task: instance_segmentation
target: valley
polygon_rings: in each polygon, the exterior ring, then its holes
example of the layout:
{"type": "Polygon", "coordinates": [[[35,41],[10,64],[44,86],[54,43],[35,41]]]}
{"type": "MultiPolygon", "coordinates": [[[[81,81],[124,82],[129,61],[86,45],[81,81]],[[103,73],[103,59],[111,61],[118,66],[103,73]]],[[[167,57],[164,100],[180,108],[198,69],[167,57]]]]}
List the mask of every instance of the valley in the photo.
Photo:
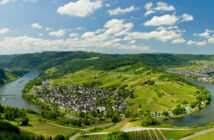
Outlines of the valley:
{"type": "MultiPolygon", "coordinates": [[[[73,136],[79,135],[78,139],[100,139],[102,136],[93,136],[93,133],[101,133],[105,138],[109,135],[127,135],[131,139],[138,139],[138,137],[150,137],[147,139],[165,139],[171,138],[178,139],[196,132],[200,130],[209,128],[208,124],[214,121],[210,117],[206,121],[194,119],[194,114],[200,112],[201,116],[206,115],[211,110],[212,104],[211,96],[213,93],[212,89],[201,83],[186,80],[185,74],[178,75],[174,70],[189,67],[194,67],[199,61],[212,61],[212,56],[181,55],[153,54],[127,55],[108,55],[95,53],[77,52],[46,52],[40,54],[20,55],[3,60],[0,65],[3,69],[23,73],[29,71],[36,71],[41,73],[31,72],[20,79],[2,87],[1,94],[19,94],[19,98],[10,98],[8,97],[1,101],[1,104],[21,108],[31,108],[39,113],[26,112],[26,115],[29,120],[29,126],[17,126],[26,133],[32,133],[45,136],[46,138],[61,135],[68,138],[73,136]],[[173,130],[164,131],[154,130],[150,132],[145,131],[136,132],[135,129],[138,128],[172,128],[173,130]],[[133,128],[133,131],[123,134],[123,128],[133,128]],[[180,133],[176,131],[183,131],[183,129],[189,129],[177,136],[173,133],[180,133]],[[144,62],[151,58],[155,58],[149,64],[144,62]],[[200,127],[196,129],[193,126],[192,121],[197,122],[195,125],[200,127]],[[161,60],[163,58],[169,62],[167,63],[161,60]],[[108,132],[109,134],[103,135],[102,132],[108,132]],[[89,133],[90,136],[85,137],[84,135],[89,133]],[[29,66],[31,62],[35,63],[29,67],[29,66]],[[190,61],[184,65],[185,61],[190,61]],[[12,64],[14,60],[16,65],[12,64]],[[121,134],[117,131],[122,131],[121,134]],[[80,133],[84,134],[82,137],[80,133]]],[[[11,120],[11,124],[18,125],[18,120],[11,120]]],[[[211,63],[209,69],[212,70],[211,63]]]]}

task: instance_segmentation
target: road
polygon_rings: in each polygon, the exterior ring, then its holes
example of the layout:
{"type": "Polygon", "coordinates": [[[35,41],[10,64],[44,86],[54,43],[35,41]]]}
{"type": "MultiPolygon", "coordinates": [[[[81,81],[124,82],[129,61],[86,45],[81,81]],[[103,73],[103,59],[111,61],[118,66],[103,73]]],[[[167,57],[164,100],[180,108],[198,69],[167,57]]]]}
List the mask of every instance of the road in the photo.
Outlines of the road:
{"type": "Polygon", "coordinates": [[[210,128],[212,129],[203,130],[195,133],[195,134],[185,137],[179,140],[187,140],[194,137],[208,133],[213,132],[214,132],[214,128],[210,128]]]}
{"type": "MultiPolygon", "coordinates": [[[[87,131],[91,129],[98,128],[102,127],[109,126],[113,125],[113,123],[108,123],[110,124],[106,124],[92,127],[83,129],[78,129],[82,131],[87,131]]],[[[74,136],[70,137],[70,139],[68,140],[75,140],[79,135],[80,137],[80,133],[75,134],[74,136]]],[[[107,133],[106,132],[106,134],[107,134],[107,133]]]]}

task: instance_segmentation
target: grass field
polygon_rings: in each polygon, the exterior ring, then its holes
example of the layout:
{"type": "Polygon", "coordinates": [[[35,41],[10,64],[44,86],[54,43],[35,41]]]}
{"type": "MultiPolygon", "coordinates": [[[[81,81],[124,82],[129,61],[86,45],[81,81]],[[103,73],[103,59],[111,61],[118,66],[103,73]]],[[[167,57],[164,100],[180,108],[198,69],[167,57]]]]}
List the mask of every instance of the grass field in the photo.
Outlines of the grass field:
{"type": "Polygon", "coordinates": [[[57,79],[53,80],[53,84],[64,85],[80,84],[86,83],[90,83],[94,81],[98,82],[102,82],[101,88],[110,87],[119,87],[124,85],[128,85],[128,88],[135,87],[135,92],[136,98],[130,98],[126,101],[134,105],[128,107],[135,112],[138,112],[143,110],[146,111],[148,110],[152,112],[156,112],[165,110],[169,110],[176,106],[181,100],[185,100],[189,102],[192,102],[196,100],[195,96],[197,91],[196,87],[188,85],[184,83],[175,81],[163,81],[158,78],[166,73],[150,73],[153,72],[149,69],[146,69],[142,67],[135,69],[125,70],[132,67],[130,66],[126,66],[115,70],[109,71],[94,70],[93,68],[89,68],[73,73],[69,74],[57,79]],[[143,81],[144,82],[148,80],[154,80],[156,84],[152,85],[143,85],[143,81]],[[137,75],[135,72],[138,71],[143,71],[137,75]],[[141,106],[141,108],[137,107],[141,106]]]}
{"type": "MultiPolygon", "coordinates": [[[[138,131],[130,132],[127,133],[129,137],[130,140],[166,140],[171,139],[178,140],[180,138],[184,137],[193,133],[193,131],[189,130],[146,130],[142,131],[138,131]]],[[[77,140],[99,140],[104,139],[106,135],[92,135],[90,136],[81,136],[76,139],[77,140]]]]}
{"type": "Polygon", "coordinates": [[[209,133],[201,135],[188,139],[189,140],[212,140],[214,137],[214,132],[210,133],[209,133]]]}
{"type": "Polygon", "coordinates": [[[45,121],[40,122],[38,121],[38,117],[35,115],[30,114],[30,115],[27,116],[30,118],[29,126],[24,126],[20,127],[22,131],[23,130],[27,132],[32,132],[38,135],[42,135],[47,137],[52,136],[50,137],[55,137],[56,135],[61,134],[65,136],[71,135],[78,131],[77,129],[69,128],[71,129],[61,126],[60,126],[53,124],[50,123],[45,121]]]}

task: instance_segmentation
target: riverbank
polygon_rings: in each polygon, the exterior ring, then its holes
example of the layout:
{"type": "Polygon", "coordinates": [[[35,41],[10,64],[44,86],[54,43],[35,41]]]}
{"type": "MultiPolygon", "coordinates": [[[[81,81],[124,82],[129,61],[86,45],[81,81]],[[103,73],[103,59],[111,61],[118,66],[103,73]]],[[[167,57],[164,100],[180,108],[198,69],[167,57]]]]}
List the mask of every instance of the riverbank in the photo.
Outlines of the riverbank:
{"type": "Polygon", "coordinates": [[[183,115],[179,117],[174,119],[164,120],[163,123],[168,124],[174,125],[177,126],[205,126],[210,124],[208,123],[214,122],[214,118],[211,116],[214,116],[214,104],[213,100],[214,94],[214,85],[209,83],[207,83],[196,81],[191,81],[195,83],[194,84],[202,86],[206,88],[211,94],[211,100],[209,105],[205,106],[199,110],[195,110],[194,112],[184,115],[183,115]]]}
{"type": "Polygon", "coordinates": [[[22,98],[22,89],[23,89],[25,84],[29,82],[31,80],[35,78],[39,75],[39,73],[33,72],[29,72],[22,77],[0,87],[0,95],[4,96],[4,98],[4,100],[0,100],[0,103],[4,105],[13,107],[22,108],[27,108],[32,109],[36,111],[39,111],[38,107],[37,107],[31,103],[28,102],[22,98]],[[5,96],[3,95],[7,95],[5,96]],[[23,82],[20,82],[21,81],[23,82]]]}

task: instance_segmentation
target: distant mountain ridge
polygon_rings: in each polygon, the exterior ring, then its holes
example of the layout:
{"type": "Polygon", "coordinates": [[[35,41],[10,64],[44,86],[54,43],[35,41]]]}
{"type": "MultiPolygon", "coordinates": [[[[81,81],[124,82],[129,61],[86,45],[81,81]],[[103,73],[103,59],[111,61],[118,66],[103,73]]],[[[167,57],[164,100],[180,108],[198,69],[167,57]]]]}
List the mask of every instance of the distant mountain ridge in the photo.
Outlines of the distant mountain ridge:
{"type": "Polygon", "coordinates": [[[67,64],[72,61],[77,61],[81,59],[81,63],[84,65],[90,61],[90,62],[91,63],[87,65],[99,65],[108,69],[110,69],[109,64],[110,63],[112,64],[119,61],[120,65],[133,64],[140,62],[150,66],[167,66],[184,65],[191,64],[193,60],[210,60],[214,59],[214,55],[199,55],[177,54],[126,54],[122,55],[116,54],[115,55],[86,52],[76,51],[78,52],[44,52],[40,53],[24,54],[18,55],[4,56],[0,56],[0,67],[4,68],[15,69],[23,69],[36,70],[43,71],[49,68],[62,65],[67,64]],[[90,60],[90,58],[98,58],[96,59],[92,59],[90,60]]]}

